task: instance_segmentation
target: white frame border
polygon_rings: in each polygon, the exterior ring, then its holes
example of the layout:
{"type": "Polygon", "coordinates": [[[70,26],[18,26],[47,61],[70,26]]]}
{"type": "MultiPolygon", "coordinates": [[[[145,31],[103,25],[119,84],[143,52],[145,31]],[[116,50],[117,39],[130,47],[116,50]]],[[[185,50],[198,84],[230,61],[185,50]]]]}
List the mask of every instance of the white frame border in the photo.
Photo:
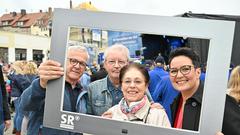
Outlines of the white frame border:
{"type": "Polygon", "coordinates": [[[182,130],[171,128],[159,128],[157,127],[118,121],[105,119],[94,116],[61,111],[61,104],[63,95],[64,77],[50,82],[47,87],[44,117],[44,126],[77,132],[81,132],[102,135],[118,135],[122,134],[137,135],[156,134],[179,135],[214,135],[217,130],[221,132],[225,101],[225,93],[227,88],[228,72],[230,62],[235,26],[235,22],[227,21],[198,19],[177,17],[169,17],[146,15],[102,12],[80,11],[64,9],[55,9],[54,11],[50,59],[58,61],[64,66],[65,64],[66,47],[68,40],[68,31],[70,26],[79,27],[84,28],[84,27],[97,29],[108,30],[132,32],[145,33],[161,35],[176,36],[209,39],[210,41],[207,68],[207,72],[204,89],[204,94],[199,131],[182,130]],[[61,116],[65,116],[74,116],[74,125],[72,125],[73,130],[60,127],[61,121],[61,116]],[[127,130],[127,133],[122,133],[122,130],[127,130]]]}

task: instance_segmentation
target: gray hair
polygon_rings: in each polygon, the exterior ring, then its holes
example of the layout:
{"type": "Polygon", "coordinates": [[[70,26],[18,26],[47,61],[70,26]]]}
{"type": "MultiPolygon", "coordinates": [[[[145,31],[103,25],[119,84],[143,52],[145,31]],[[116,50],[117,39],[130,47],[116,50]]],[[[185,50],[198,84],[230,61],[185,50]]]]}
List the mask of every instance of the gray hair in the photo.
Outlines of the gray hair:
{"type": "Polygon", "coordinates": [[[89,57],[88,50],[87,51],[86,47],[78,45],[72,45],[68,47],[68,51],[73,50],[78,50],[82,52],[87,54],[87,59],[89,59],[90,55],[89,57]]]}
{"type": "Polygon", "coordinates": [[[125,46],[122,44],[116,43],[118,44],[115,44],[107,48],[104,53],[104,61],[105,61],[109,54],[109,52],[110,52],[114,50],[119,51],[117,52],[122,52],[123,54],[123,56],[124,54],[129,62],[130,56],[129,49],[125,46]]]}

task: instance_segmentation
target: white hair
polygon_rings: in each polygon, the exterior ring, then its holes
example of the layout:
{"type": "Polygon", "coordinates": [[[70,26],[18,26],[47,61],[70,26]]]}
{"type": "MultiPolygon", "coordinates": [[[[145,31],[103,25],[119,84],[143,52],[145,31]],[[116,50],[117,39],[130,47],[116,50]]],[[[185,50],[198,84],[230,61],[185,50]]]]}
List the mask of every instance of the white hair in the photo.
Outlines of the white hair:
{"type": "Polygon", "coordinates": [[[104,61],[105,61],[109,54],[109,52],[114,51],[112,50],[116,51],[124,53],[123,54],[123,56],[124,54],[129,62],[130,56],[129,49],[125,46],[122,44],[116,43],[118,44],[115,44],[107,48],[104,53],[104,61]]]}
{"type": "Polygon", "coordinates": [[[89,57],[88,50],[87,51],[86,47],[78,45],[72,45],[68,47],[68,51],[73,50],[78,50],[82,52],[87,54],[87,59],[89,59],[90,55],[89,57]]]}

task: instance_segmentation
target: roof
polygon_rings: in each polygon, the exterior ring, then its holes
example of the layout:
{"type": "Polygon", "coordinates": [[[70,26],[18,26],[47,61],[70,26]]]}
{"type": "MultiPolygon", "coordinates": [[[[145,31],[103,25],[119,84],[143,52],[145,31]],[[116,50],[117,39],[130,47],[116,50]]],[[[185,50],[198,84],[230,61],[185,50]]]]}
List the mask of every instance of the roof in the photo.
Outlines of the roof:
{"type": "Polygon", "coordinates": [[[34,25],[36,25],[36,24],[39,20],[43,20],[43,24],[40,25],[44,25],[47,26],[48,22],[49,17],[50,19],[50,14],[49,16],[48,12],[29,13],[27,13],[23,15],[20,13],[16,13],[12,12],[9,14],[4,14],[1,18],[0,16],[0,20],[1,22],[6,21],[10,21],[8,26],[17,27],[17,22],[24,22],[23,26],[20,27],[23,27],[28,28],[34,25]]]}

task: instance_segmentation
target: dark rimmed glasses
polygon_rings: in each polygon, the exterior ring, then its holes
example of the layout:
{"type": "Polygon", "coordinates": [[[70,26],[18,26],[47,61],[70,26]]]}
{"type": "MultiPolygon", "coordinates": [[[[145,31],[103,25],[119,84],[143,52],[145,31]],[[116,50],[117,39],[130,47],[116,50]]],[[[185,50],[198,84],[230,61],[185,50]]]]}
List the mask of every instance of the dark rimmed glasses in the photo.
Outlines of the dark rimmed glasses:
{"type": "Polygon", "coordinates": [[[70,62],[71,65],[76,66],[78,63],[80,67],[84,67],[84,68],[88,65],[84,62],[76,60],[78,59],[72,58],[68,58],[70,62]]]}
{"type": "Polygon", "coordinates": [[[181,66],[179,69],[175,68],[170,68],[169,71],[170,76],[174,77],[177,76],[178,73],[180,70],[181,74],[186,75],[190,73],[193,66],[194,67],[193,65],[183,65],[185,66],[181,66]]]}

